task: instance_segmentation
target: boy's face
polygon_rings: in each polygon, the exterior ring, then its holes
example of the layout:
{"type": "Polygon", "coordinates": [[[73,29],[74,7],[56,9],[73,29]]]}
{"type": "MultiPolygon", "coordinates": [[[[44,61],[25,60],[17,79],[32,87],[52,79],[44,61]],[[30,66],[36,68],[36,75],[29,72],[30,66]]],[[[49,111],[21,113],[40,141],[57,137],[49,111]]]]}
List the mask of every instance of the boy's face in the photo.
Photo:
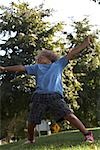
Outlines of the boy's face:
{"type": "Polygon", "coordinates": [[[36,63],[41,64],[48,64],[52,63],[47,57],[42,55],[38,55],[35,59],[36,63]]]}

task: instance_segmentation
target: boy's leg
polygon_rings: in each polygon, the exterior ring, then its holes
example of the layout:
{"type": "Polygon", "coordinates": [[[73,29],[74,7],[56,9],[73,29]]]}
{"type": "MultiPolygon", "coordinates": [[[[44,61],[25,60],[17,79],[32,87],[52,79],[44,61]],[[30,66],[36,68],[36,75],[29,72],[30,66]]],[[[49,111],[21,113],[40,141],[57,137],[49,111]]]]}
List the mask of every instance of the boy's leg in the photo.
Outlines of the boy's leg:
{"type": "Polygon", "coordinates": [[[89,132],[85,127],[81,121],[74,115],[72,110],[70,109],[65,101],[62,96],[56,93],[56,94],[51,97],[53,98],[49,98],[48,104],[49,102],[50,104],[49,103],[50,107],[51,114],[53,111],[53,114],[55,114],[56,121],[58,121],[62,119],[68,120],[71,124],[81,131],[85,136],[85,141],[92,141],[92,142],[94,141],[93,137],[92,132],[89,132]]]}
{"type": "Polygon", "coordinates": [[[47,106],[47,105],[45,101],[45,95],[43,94],[44,95],[40,94],[37,93],[33,95],[32,100],[33,100],[31,104],[30,105],[30,111],[28,117],[28,141],[30,141],[30,143],[34,143],[35,141],[35,130],[36,124],[40,124],[44,114],[45,114],[45,113],[47,109],[46,110],[47,106]]]}
{"type": "Polygon", "coordinates": [[[29,123],[28,121],[28,141],[30,141],[30,143],[34,143],[35,141],[35,130],[36,124],[32,123],[29,123]]]}
{"type": "Polygon", "coordinates": [[[85,137],[85,141],[90,142],[92,142],[90,143],[94,142],[94,138],[92,132],[87,130],[81,121],[72,113],[70,113],[70,114],[65,116],[64,119],[68,120],[71,124],[81,131],[85,137]]]}
{"type": "Polygon", "coordinates": [[[87,134],[88,131],[86,129],[82,122],[72,113],[70,113],[70,114],[65,116],[64,119],[69,121],[73,126],[80,130],[83,134],[87,134]]]}

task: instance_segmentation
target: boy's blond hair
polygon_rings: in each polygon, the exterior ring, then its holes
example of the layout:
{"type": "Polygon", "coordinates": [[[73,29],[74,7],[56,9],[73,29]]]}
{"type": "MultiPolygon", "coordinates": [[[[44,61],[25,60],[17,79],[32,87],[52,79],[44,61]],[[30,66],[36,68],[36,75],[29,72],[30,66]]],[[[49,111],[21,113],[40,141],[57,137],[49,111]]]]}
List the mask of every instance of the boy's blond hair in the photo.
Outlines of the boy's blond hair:
{"type": "Polygon", "coordinates": [[[58,58],[57,53],[56,55],[53,51],[49,50],[44,50],[40,51],[38,55],[37,54],[36,58],[39,58],[39,56],[44,56],[48,58],[52,63],[56,61],[58,58]]]}

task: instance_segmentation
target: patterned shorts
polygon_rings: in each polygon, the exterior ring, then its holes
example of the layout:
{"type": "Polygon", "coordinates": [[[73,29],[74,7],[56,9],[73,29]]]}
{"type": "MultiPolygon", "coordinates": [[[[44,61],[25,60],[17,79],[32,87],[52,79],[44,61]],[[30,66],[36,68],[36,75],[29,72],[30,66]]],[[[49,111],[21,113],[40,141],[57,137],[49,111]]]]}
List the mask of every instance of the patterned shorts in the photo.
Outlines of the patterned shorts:
{"type": "Polygon", "coordinates": [[[36,124],[40,124],[42,119],[44,119],[44,117],[48,111],[51,114],[55,120],[55,121],[62,120],[60,119],[64,118],[64,116],[69,114],[72,113],[73,113],[71,109],[68,107],[67,103],[66,103],[61,95],[57,93],[49,94],[43,94],[35,93],[32,97],[32,104],[30,108],[30,114],[29,112],[28,122],[36,124]]]}

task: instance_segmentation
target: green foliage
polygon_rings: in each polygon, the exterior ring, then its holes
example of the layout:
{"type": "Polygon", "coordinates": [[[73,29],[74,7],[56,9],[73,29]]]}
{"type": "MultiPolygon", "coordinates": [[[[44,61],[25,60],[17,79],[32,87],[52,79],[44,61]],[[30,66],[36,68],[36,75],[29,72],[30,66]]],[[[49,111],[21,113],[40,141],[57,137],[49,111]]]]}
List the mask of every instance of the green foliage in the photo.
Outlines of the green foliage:
{"type": "Polygon", "coordinates": [[[99,4],[100,4],[100,0],[91,0],[93,1],[99,4]]]}
{"type": "MultiPolygon", "coordinates": [[[[40,7],[30,8],[27,3],[12,3],[10,7],[9,8],[2,6],[0,7],[2,14],[1,12],[0,19],[0,33],[2,36],[2,42],[0,45],[0,49],[6,52],[4,56],[0,56],[0,61],[1,65],[5,66],[21,64],[25,65],[34,63],[36,53],[44,48],[52,50],[62,45],[61,39],[60,38],[54,41],[53,39],[54,39],[56,33],[61,31],[63,27],[62,23],[54,24],[56,25],[51,25],[49,22],[45,21],[45,17],[49,17],[53,11],[48,9],[44,10],[42,5],[38,6],[40,7]],[[6,37],[6,40],[4,40],[4,37],[6,37]]],[[[20,112],[26,109],[28,109],[28,105],[30,100],[30,98],[35,88],[35,82],[34,78],[25,74],[14,73],[10,72],[12,73],[5,73],[1,74],[1,79],[0,77],[1,83],[1,96],[2,112],[1,110],[2,121],[9,119],[12,120],[16,115],[20,115],[20,112]]],[[[6,123],[3,127],[8,125],[6,123]]]]}
{"type": "MultiPolygon", "coordinates": [[[[5,51],[5,55],[0,57],[0,63],[4,66],[20,64],[30,64],[34,63],[35,59],[34,59],[37,52],[43,49],[49,49],[58,52],[60,56],[66,54],[66,46],[71,48],[75,46],[80,44],[87,35],[92,35],[94,43],[94,49],[93,46],[87,49],[80,53],[81,54],[71,61],[67,68],[65,68],[63,75],[63,83],[65,100],[68,102],[77,114],[79,116],[87,123],[88,122],[87,126],[97,125],[97,121],[99,120],[99,101],[100,79],[100,42],[98,38],[99,34],[98,30],[92,32],[91,27],[87,18],[85,18],[81,21],[77,22],[73,22],[73,33],[69,34],[66,33],[66,39],[56,36],[61,32],[64,24],[60,23],[53,25],[45,21],[45,17],[49,17],[53,10],[44,10],[42,4],[37,8],[36,6],[34,9],[29,7],[28,3],[21,3],[17,4],[13,2],[9,8],[1,7],[2,13],[0,16],[0,33],[3,37],[7,37],[7,41],[2,39],[3,43],[0,44],[0,49],[5,51]],[[97,111],[97,115],[95,115],[97,111]]],[[[35,88],[35,81],[33,77],[22,73],[23,74],[14,73],[5,73],[1,74],[1,99],[2,109],[1,114],[3,123],[7,119],[8,124],[4,124],[3,129],[9,124],[10,125],[11,121],[17,117],[14,116],[20,116],[20,113],[26,111],[28,107],[29,100],[35,88]]]]}
{"type": "MultiPolygon", "coordinates": [[[[87,35],[91,35],[93,38],[93,45],[89,45],[91,46],[82,51],[79,56],[76,57],[72,62],[72,67],[73,75],[78,81],[79,88],[74,90],[74,95],[76,91],[78,96],[77,95],[76,102],[74,99],[74,103],[77,104],[78,108],[77,115],[81,118],[83,118],[84,122],[87,126],[90,126],[97,125],[97,121],[96,119],[98,115],[99,111],[98,113],[97,108],[98,107],[97,103],[99,103],[99,99],[100,83],[100,47],[99,34],[100,32],[98,31],[93,32],[91,29],[91,27],[93,26],[89,25],[89,22],[86,17],[82,20],[82,22],[74,22],[73,26],[74,28],[74,30],[73,35],[67,35],[68,38],[72,44],[71,46],[73,47],[74,43],[76,45],[80,44],[85,37],[87,35]],[[96,113],[97,111],[97,115],[95,115],[96,113]]],[[[71,90],[70,88],[69,91],[71,90]]],[[[73,90],[72,88],[72,90],[71,93],[73,90]]]]}

